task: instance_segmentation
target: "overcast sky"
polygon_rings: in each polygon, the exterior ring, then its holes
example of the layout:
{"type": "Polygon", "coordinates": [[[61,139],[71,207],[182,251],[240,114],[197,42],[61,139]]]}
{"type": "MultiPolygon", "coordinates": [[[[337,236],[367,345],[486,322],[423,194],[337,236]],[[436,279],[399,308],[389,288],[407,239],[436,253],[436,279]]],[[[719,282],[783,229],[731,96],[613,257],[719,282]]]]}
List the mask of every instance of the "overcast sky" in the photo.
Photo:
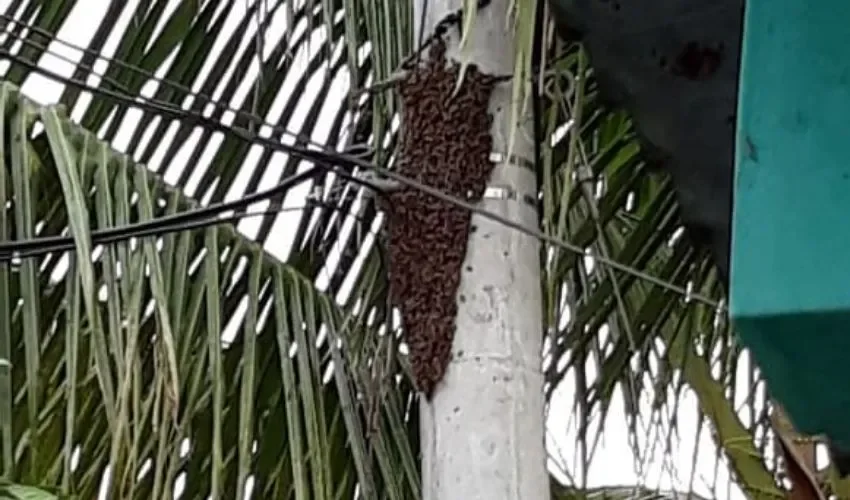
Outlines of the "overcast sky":
{"type": "MultiPolygon", "coordinates": [[[[678,433],[673,436],[671,459],[665,463],[659,460],[667,445],[665,433],[669,427],[670,415],[664,416],[661,428],[644,421],[642,432],[648,432],[643,442],[654,442],[656,460],[650,460],[644,477],[638,477],[629,444],[622,399],[618,394],[604,425],[605,436],[596,449],[588,477],[591,486],[644,484],[666,488],[688,489],[697,434],[696,400],[688,390],[682,399],[677,416],[678,433]]],[[[549,452],[559,464],[552,469],[563,468],[576,478],[580,478],[574,439],[577,424],[570,415],[575,395],[572,383],[568,382],[556,392],[548,418],[549,452]]],[[[695,492],[706,497],[744,499],[738,488],[730,485],[726,468],[722,463],[717,468],[709,429],[705,426],[699,434],[698,464],[694,484],[695,492]],[[709,485],[717,485],[713,492],[709,485]]],[[[88,0],[79,3],[58,34],[59,38],[75,45],[86,46],[103,16],[109,2],[105,0],[88,0]]],[[[277,123],[284,103],[291,99],[299,99],[301,103],[288,127],[298,129],[312,101],[308,88],[308,95],[291,95],[295,79],[290,77],[280,90],[278,98],[267,117],[267,121],[277,123]]],[[[38,102],[46,104],[58,102],[63,86],[38,75],[32,75],[23,86],[24,93],[38,102]]],[[[296,213],[283,213],[276,224],[267,250],[284,259],[291,243],[290,228],[294,227],[296,213]]],[[[326,142],[331,120],[343,100],[348,81],[340,77],[334,85],[337,98],[324,110],[312,139],[321,143],[326,142]]],[[[184,166],[192,145],[191,140],[177,157],[165,159],[164,154],[174,131],[168,134],[150,164],[155,165],[167,160],[169,164],[166,179],[173,182],[184,166]]],[[[120,34],[131,20],[137,1],[128,0],[122,18],[115,26],[104,53],[109,57],[113,54],[120,34]]],[[[246,159],[235,187],[229,195],[229,199],[239,198],[262,148],[254,147],[246,159]]],[[[279,153],[263,177],[260,190],[276,183],[282,171],[285,156],[279,153]]],[[[140,112],[131,110],[114,145],[119,150],[126,145],[140,112]]],[[[39,64],[70,77],[72,65],[48,54],[39,64]]],[[[81,52],[58,43],[52,43],[50,51],[75,61],[81,58],[81,52]]],[[[285,17],[280,15],[266,35],[270,47],[285,30],[285,17]]],[[[242,0],[225,28],[230,30],[242,17],[251,0],[242,0]]],[[[293,207],[303,205],[307,186],[293,191],[286,204],[293,207]]],[[[224,49],[245,51],[245,43],[238,47],[224,47],[223,39],[210,41],[210,51],[216,53],[224,49]]],[[[239,225],[249,237],[258,229],[259,219],[247,219],[239,225]]],[[[238,108],[250,93],[250,85],[245,84],[230,105],[238,108]]],[[[302,67],[308,55],[305,50],[294,56],[302,67]]],[[[107,63],[101,61],[94,67],[99,73],[104,71],[107,63]]],[[[649,418],[649,401],[643,401],[645,419],[649,418]]],[[[255,65],[244,80],[249,83],[257,70],[255,65]]],[[[197,177],[189,182],[188,190],[191,195],[197,181],[197,177]]],[[[310,48],[314,53],[322,38],[318,36],[310,48]]],[[[0,0],[0,10],[4,10],[12,0],[0,0]]],[[[71,115],[80,118],[82,106],[78,106],[71,115]]],[[[741,399],[748,393],[748,387],[737,391],[741,399]]],[[[7,68],[7,63],[0,61],[0,73],[7,68]]],[[[152,82],[146,89],[146,95],[155,88],[152,82]]],[[[593,376],[593,365],[587,368],[588,376],[593,376]]],[[[200,161],[209,162],[212,156],[208,154],[200,161]]],[[[592,432],[599,430],[598,418],[592,432]]],[[[262,209],[264,204],[256,204],[255,209],[262,209]]],[[[260,0],[271,4],[275,0],[260,0]]],[[[172,1],[172,10],[178,2],[172,1]]],[[[747,380],[743,375],[737,380],[747,380]]]]}

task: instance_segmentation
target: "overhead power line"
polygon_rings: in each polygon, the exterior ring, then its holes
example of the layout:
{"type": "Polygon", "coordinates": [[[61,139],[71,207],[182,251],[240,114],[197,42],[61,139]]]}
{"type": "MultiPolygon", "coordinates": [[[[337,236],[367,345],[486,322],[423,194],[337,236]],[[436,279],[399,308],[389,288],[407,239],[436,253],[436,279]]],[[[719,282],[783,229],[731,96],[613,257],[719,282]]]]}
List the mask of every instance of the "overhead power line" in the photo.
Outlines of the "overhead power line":
{"type": "MultiPolygon", "coordinates": [[[[354,169],[371,170],[403,186],[412,188],[534,237],[545,243],[582,255],[591,257],[597,262],[678,294],[688,300],[705,304],[719,311],[725,310],[725,305],[692,290],[659,278],[633,267],[603,256],[589,254],[584,248],[513,221],[454,196],[383,167],[378,166],[357,156],[332,151],[311,149],[300,146],[283,144],[239,127],[229,126],[208,118],[197,112],[181,108],[168,103],[145,99],[139,96],[124,95],[117,91],[95,87],[77,79],[65,77],[4,49],[0,49],[0,57],[8,59],[53,80],[127,106],[135,107],[161,116],[234,136],[247,142],[290,155],[297,159],[311,162],[352,182],[371,188],[368,182],[352,174],[354,169]]],[[[6,32],[11,36],[29,43],[35,43],[15,34],[6,32]]],[[[91,69],[84,68],[94,76],[104,77],[91,69]]],[[[43,51],[53,54],[47,48],[42,46],[43,51]]],[[[256,121],[264,119],[252,115],[256,121]]]]}
{"type": "MultiPolygon", "coordinates": [[[[196,229],[212,225],[236,222],[247,214],[235,214],[224,218],[219,215],[232,210],[244,209],[252,204],[272,197],[318,174],[318,167],[313,166],[307,170],[289,177],[273,188],[252,194],[242,199],[229,202],[220,203],[175,214],[158,217],[152,220],[134,223],[112,228],[91,231],[91,243],[96,244],[106,244],[129,239],[150,236],[157,236],[173,232],[196,229]]],[[[0,261],[10,261],[17,258],[33,257],[59,251],[73,250],[75,246],[73,238],[64,236],[50,236],[10,242],[0,242],[0,261]]]]}
{"type": "MultiPolygon", "coordinates": [[[[272,123],[261,117],[216,100],[208,95],[192,91],[191,87],[166,79],[157,77],[155,73],[140,67],[115,58],[104,56],[97,51],[56,37],[49,31],[34,25],[17,20],[10,16],[0,13],[0,21],[16,24],[53,41],[60,45],[64,46],[94,57],[99,60],[132,72],[168,88],[182,93],[205,105],[211,106],[216,109],[233,113],[237,119],[243,119],[254,125],[267,127],[274,133],[291,137],[297,142],[308,144],[325,149],[325,145],[303,134],[294,132],[280,125],[272,123]]],[[[64,55],[50,50],[48,46],[16,34],[9,31],[5,34],[29,46],[47,53],[54,57],[86,71],[130,95],[130,93],[122,83],[107,75],[95,72],[93,67],[78,62],[64,55]]],[[[151,99],[150,101],[168,105],[172,103],[151,99]]]]}

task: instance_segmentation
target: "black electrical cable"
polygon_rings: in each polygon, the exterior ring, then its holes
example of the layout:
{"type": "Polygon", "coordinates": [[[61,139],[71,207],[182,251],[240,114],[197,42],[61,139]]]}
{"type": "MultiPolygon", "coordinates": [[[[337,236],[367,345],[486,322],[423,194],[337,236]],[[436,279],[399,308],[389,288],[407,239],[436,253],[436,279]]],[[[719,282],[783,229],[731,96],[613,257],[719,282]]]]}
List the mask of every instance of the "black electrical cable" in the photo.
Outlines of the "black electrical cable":
{"type": "MultiPolygon", "coordinates": [[[[237,118],[246,119],[251,124],[269,127],[273,132],[293,137],[298,141],[322,147],[322,145],[299,133],[294,132],[276,124],[270,123],[263,118],[243,110],[234,108],[209,96],[194,92],[190,88],[179,83],[160,78],[153,72],[118,59],[104,56],[97,51],[59,39],[55,34],[38,26],[21,21],[1,13],[0,20],[21,26],[48,39],[56,41],[65,46],[93,56],[98,60],[112,64],[154,81],[218,109],[233,112],[237,118]]],[[[402,62],[401,67],[407,69],[420,62],[421,55],[434,39],[444,34],[452,26],[460,27],[463,19],[462,8],[447,15],[436,25],[434,32],[424,40],[424,30],[428,7],[428,0],[426,0],[420,22],[420,30],[416,50],[402,62]]],[[[67,61],[79,68],[99,77],[105,82],[119,89],[129,96],[130,92],[119,82],[107,75],[97,74],[94,68],[69,60],[67,61]]],[[[51,52],[47,46],[7,31],[7,35],[19,41],[23,44],[64,59],[67,59],[51,52]]],[[[477,5],[479,9],[486,7],[492,0],[479,0],[477,5]]],[[[147,98],[147,101],[175,108],[169,103],[147,98]]],[[[20,64],[33,68],[18,59],[11,59],[20,64]]],[[[10,52],[0,51],[0,55],[4,54],[11,58],[10,52]]],[[[181,107],[176,110],[184,111],[181,107]]]]}
{"type": "Polygon", "coordinates": [[[351,170],[355,168],[373,169],[373,165],[363,159],[346,154],[310,149],[295,145],[284,144],[237,127],[231,127],[206,117],[201,113],[155,102],[141,100],[111,90],[94,87],[82,81],[60,75],[33,62],[16,55],[5,49],[0,49],[0,59],[5,58],[49,78],[119,103],[123,105],[136,107],[171,119],[198,126],[204,126],[209,129],[234,136],[248,142],[262,145],[268,148],[288,154],[298,159],[318,163],[331,164],[351,170]]]}
{"type": "MultiPolygon", "coordinates": [[[[237,119],[243,119],[254,125],[259,125],[270,128],[272,132],[289,136],[300,142],[322,147],[323,145],[299,133],[294,132],[280,125],[272,123],[259,116],[218,101],[207,95],[194,92],[188,87],[179,83],[159,77],[153,72],[118,59],[104,56],[97,51],[58,38],[53,33],[38,26],[21,21],[0,13],[0,20],[21,26],[32,32],[65,46],[95,57],[98,61],[102,61],[121,68],[151,80],[170,89],[175,90],[206,105],[210,105],[217,109],[234,113],[237,119]]],[[[51,51],[49,47],[20,35],[10,32],[4,34],[26,45],[70,63],[122,91],[127,95],[131,95],[128,89],[120,82],[104,74],[98,74],[93,67],[80,63],[51,51]]],[[[154,99],[146,100],[170,106],[170,103],[154,99]]]]}
{"type": "MultiPolygon", "coordinates": [[[[210,218],[187,222],[180,225],[161,227],[135,233],[128,237],[124,235],[102,235],[111,230],[96,231],[92,234],[100,233],[102,237],[93,238],[93,242],[99,245],[106,245],[133,238],[139,238],[164,235],[169,233],[200,229],[220,224],[234,224],[246,218],[280,214],[288,211],[303,210],[306,206],[317,205],[336,210],[340,210],[340,208],[329,203],[309,198],[307,204],[303,206],[286,208],[283,207],[277,210],[267,210],[244,212],[217,218],[210,218]]],[[[9,262],[30,257],[37,257],[53,253],[74,251],[76,247],[72,237],[49,237],[42,240],[52,240],[50,245],[46,245],[21,251],[10,253],[0,250],[0,262],[9,262]]],[[[358,220],[359,216],[352,214],[346,214],[358,220]]]]}
{"type": "MultiPolygon", "coordinates": [[[[182,228],[195,228],[211,224],[219,224],[223,220],[215,216],[225,211],[242,209],[255,202],[276,196],[298,183],[320,174],[316,167],[322,167],[349,181],[374,190],[374,184],[334,167],[336,162],[367,168],[372,165],[355,157],[285,145],[238,129],[231,128],[197,114],[165,104],[140,103],[131,98],[112,91],[94,88],[73,79],[64,77],[0,49],[0,54],[36,72],[41,72],[52,78],[119,101],[145,108],[154,108],[152,112],[183,121],[185,115],[220,131],[233,134],[249,142],[259,142],[314,163],[314,167],[283,181],[273,188],[249,195],[239,200],[191,210],[159,219],[92,232],[92,242],[97,244],[117,241],[138,236],[146,236],[178,231],[182,228]]],[[[42,255],[58,249],[66,249],[74,241],[66,237],[54,236],[14,242],[0,242],[0,261],[22,256],[42,255]]]]}
{"type": "MultiPolygon", "coordinates": [[[[321,147],[324,145],[300,133],[290,130],[283,126],[269,122],[264,118],[217,100],[205,94],[195,92],[183,84],[159,77],[153,72],[116,58],[104,56],[97,51],[59,38],[49,31],[32,24],[17,20],[4,14],[0,14],[0,21],[4,21],[8,24],[16,24],[62,45],[92,56],[98,60],[120,67],[185,95],[217,109],[234,113],[237,118],[247,120],[249,124],[266,126],[276,133],[292,137],[299,142],[321,147]]],[[[438,23],[434,33],[423,40],[428,0],[425,0],[423,15],[420,19],[420,35],[416,50],[401,63],[401,68],[411,69],[414,64],[420,62],[422,53],[436,37],[446,32],[449,27],[462,23],[462,9],[450,14],[438,23]]],[[[10,32],[4,33],[25,45],[65,61],[99,78],[129,95],[129,91],[119,82],[105,74],[99,74],[91,67],[52,51],[46,46],[23,36],[10,32]]],[[[478,0],[477,9],[485,8],[493,0],[478,0]]],[[[569,54],[564,52],[552,59],[552,63],[562,60],[569,54]]],[[[170,106],[170,103],[148,97],[147,101],[170,106]]],[[[346,149],[345,153],[351,153],[358,145],[346,149]]],[[[510,76],[498,77],[499,80],[508,80],[510,76]]]]}
{"type": "MultiPolygon", "coordinates": [[[[313,166],[303,172],[293,175],[271,188],[248,195],[241,199],[212,205],[156,218],[152,220],[129,224],[123,226],[92,231],[90,236],[92,244],[107,244],[138,237],[157,236],[178,231],[198,229],[207,226],[234,222],[242,218],[242,213],[224,217],[218,217],[222,213],[233,210],[242,210],[254,203],[272,198],[283,193],[294,186],[314,177],[320,173],[319,166],[313,166]]],[[[0,242],[0,262],[18,258],[37,256],[58,251],[70,250],[76,247],[71,236],[50,236],[11,242],[0,242]]],[[[341,177],[351,180],[351,176],[341,172],[341,177]]],[[[380,190],[376,190],[380,196],[380,190]]]]}
{"type": "MultiPolygon", "coordinates": [[[[208,206],[119,227],[92,231],[90,236],[92,244],[106,244],[137,237],[155,236],[183,230],[197,229],[206,226],[230,222],[239,218],[239,214],[226,218],[217,217],[221,213],[233,210],[243,209],[252,204],[272,197],[318,174],[318,168],[314,166],[304,172],[291,176],[272,188],[249,195],[242,199],[208,206]]],[[[0,261],[8,261],[12,259],[42,255],[53,252],[75,248],[74,239],[69,236],[49,236],[14,242],[0,242],[0,261]]]]}

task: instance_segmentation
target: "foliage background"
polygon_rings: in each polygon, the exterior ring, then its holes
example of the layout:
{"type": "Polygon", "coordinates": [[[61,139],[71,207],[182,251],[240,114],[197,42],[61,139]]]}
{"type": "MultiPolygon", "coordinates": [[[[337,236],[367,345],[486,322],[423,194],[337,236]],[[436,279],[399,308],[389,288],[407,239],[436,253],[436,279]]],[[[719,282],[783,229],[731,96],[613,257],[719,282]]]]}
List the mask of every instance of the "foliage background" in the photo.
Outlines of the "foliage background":
{"type": "MultiPolygon", "coordinates": [[[[178,489],[193,499],[213,494],[282,498],[418,498],[417,415],[397,320],[387,309],[382,251],[374,242],[382,219],[358,188],[329,173],[248,210],[269,212],[225,226],[94,247],[92,264],[58,250],[37,258],[16,259],[0,270],[0,358],[14,360],[11,370],[0,369],[0,450],[6,475],[22,483],[48,485],[92,499],[108,471],[112,494],[151,499],[178,489]]],[[[391,91],[353,92],[390,78],[413,47],[411,3],[344,0],[185,0],[83,1],[0,0],[0,74],[6,82],[1,95],[0,235],[7,240],[66,233],[87,254],[85,231],[171,214],[202,204],[238,199],[308,167],[303,161],[209,128],[197,116],[292,145],[313,141],[335,151],[367,144],[369,161],[391,167],[398,108],[391,91]],[[177,120],[115,101],[114,95],[135,97],[169,110],[184,109],[177,120]]],[[[764,384],[716,311],[629,274],[556,247],[542,252],[549,447],[556,497],[567,498],[616,482],[693,491],[706,497],[779,496],[764,384]]],[[[643,164],[628,116],[600,105],[590,69],[580,47],[563,45],[548,31],[550,50],[541,121],[547,138],[540,175],[541,227],[545,233],[718,301],[722,299],[711,265],[683,239],[669,179],[643,164]]],[[[534,2],[517,2],[517,75],[529,74],[534,2]]]]}

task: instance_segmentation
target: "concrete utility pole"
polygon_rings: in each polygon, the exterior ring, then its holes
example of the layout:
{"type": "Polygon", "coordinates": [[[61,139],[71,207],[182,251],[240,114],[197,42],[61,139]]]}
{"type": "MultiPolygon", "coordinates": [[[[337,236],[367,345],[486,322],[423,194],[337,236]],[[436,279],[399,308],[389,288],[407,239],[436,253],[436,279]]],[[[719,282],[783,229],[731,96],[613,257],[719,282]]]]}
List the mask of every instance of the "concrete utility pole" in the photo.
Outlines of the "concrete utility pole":
{"type": "MultiPolygon", "coordinates": [[[[535,238],[474,214],[471,222],[477,228],[470,236],[459,293],[459,309],[451,362],[430,403],[422,397],[421,419],[423,463],[423,499],[428,500],[520,500],[550,499],[549,477],[546,468],[541,361],[542,334],[539,243],[535,238]]],[[[511,82],[499,84],[492,97],[494,152],[503,159],[495,166],[487,193],[480,205],[487,210],[535,228],[537,222],[536,207],[524,200],[535,199],[536,182],[533,170],[507,162],[506,154],[511,133],[511,82]]],[[[514,37],[507,16],[510,0],[495,0],[479,10],[465,54],[485,74],[506,75],[513,71],[514,37]]],[[[463,0],[416,0],[414,22],[417,30],[425,10],[425,38],[432,33],[436,23],[463,7],[463,0]]],[[[530,165],[534,153],[529,122],[514,134],[513,156],[530,165]]],[[[459,30],[451,29],[446,38],[449,60],[458,60],[459,30]]]]}

